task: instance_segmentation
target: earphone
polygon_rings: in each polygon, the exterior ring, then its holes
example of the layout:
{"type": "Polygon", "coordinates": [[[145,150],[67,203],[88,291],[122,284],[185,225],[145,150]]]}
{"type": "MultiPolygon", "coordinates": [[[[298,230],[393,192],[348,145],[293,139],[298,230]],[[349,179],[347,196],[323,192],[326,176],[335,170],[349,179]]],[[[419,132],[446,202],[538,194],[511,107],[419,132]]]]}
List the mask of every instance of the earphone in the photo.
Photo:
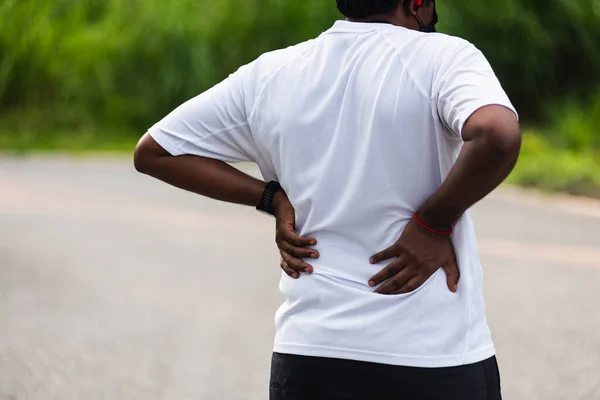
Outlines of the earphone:
{"type": "MultiPolygon", "coordinates": [[[[419,15],[419,9],[423,7],[424,0],[413,0],[414,8],[412,11],[413,16],[416,18],[419,23],[421,32],[436,32],[435,26],[438,22],[438,18],[437,13],[435,7],[435,0],[430,0],[433,5],[433,14],[431,22],[427,26],[423,21],[419,15]]],[[[426,3],[429,5],[429,2],[426,3]]]]}

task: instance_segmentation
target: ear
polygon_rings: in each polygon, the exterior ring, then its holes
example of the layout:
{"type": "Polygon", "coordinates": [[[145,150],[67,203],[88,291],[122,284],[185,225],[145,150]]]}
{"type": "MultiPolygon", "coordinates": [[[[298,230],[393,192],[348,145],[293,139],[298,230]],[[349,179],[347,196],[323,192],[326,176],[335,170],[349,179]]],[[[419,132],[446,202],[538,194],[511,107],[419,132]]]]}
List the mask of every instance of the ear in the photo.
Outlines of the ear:
{"type": "Polygon", "coordinates": [[[410,11],[413,16],[418,15],[418,12],[420,8],[421,8],[423,4],[423,0],[412,0],[409,9],[410,11]]]}

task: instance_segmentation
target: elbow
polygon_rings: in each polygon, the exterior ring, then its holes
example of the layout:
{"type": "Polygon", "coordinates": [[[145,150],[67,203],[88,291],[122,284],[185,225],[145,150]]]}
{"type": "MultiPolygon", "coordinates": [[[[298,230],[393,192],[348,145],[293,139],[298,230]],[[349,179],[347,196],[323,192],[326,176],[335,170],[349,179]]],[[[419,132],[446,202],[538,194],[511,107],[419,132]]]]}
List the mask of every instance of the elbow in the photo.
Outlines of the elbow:
{"type": "Polygon", "coordinates": [[[163,168],[163,160],[167,159],[172,157],[170,153],[162,147],[147,133],[139,141],[135,149],[133,159],[135,169],[140,173],[153,176],[163,168]]]}
{"type": "Polygon", "coordinates": [[[504,109],[501,113],[496,113],[479,121],[478,125],[479,137],[489,150],[501,157],[513,161],[517,159],[520,153],[522,141],[522,136],[518,120],[515,115],[511,111],[504,109]]]}
{"type": "Polygon", "coordinates": [[[135,170],[140,173],[145,174],[150,174],[151,169],[155,159],[156,159],[156,144],[148,134],[145,134],[140,140],[136,146],[133,156],[133,162],[135,170]]]}
{"type": "Polygon", "coordinates": [[[510,127],[495,127],[487,130],[486,135],[486,142],[498,153],[511,160],[515,160],[519,156],[522,143],[522,136],[518,124],[516,126],[510,127]]]}
{"type": "Polygon", "coordinates": [[[147,156],[144,151],[143,147],[138,144],[135,149],[133,157],[133,161],[135,170],[140,173],[145,174],[148,172],[148,164],[147,156]]]}
{"type": "Polygon", "coordinates": [[[521,147],[521,133],[518,119],[514,112],[509,109],[502,106],[487,106],[479,110],[468,120],[463,133],[463,138],[467,141],[476,141],[480,145],[482,149],[486,149],[490,155],[510,161],[517,160],[521,147]]]}

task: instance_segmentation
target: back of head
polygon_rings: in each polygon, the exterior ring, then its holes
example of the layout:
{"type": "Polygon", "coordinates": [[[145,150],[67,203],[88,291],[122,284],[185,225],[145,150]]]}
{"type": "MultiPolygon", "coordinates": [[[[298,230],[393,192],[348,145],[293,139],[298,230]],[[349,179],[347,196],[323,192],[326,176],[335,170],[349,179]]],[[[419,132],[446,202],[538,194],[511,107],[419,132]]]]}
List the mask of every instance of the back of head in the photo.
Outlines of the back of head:
{"type": "Polygon", "coordinates": [[[398,7],[404,0],[336,0],[338,9],[345,17],[353,19],[363,19],[379,15],[386,15],[394,13],[398,7]]]}
{"type": "Polygon", "coordinates": [[[402,5],[405,11],[408,13],[413,2],[418,6],[426,6],[432,3],[433,0],[424,0],[420,1],[416,0],[336,0],[338,9],[346,18],[354,20],[362,20],[377,16],[391,15],[398,11],[398,7],[402,5]]]}

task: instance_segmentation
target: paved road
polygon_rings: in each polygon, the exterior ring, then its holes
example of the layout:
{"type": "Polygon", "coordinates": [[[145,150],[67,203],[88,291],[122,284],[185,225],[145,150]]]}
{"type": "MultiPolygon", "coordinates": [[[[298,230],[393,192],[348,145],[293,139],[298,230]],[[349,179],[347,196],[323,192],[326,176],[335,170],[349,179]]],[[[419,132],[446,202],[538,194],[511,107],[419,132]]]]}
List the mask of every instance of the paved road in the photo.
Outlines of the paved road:
{"type": "MultiPolygon", "coordinates": [[[[281,300],[278,290],[278,256],[272,244],[272,222],[249,209],[213,202],[170,188],[134,173],[128,160],[47,158],[17,159],[0,157],[0,400],[170,399],[265,400],[273,329],[273,314],[281,300]]],[[[503,190],[476,207],[475,214],[486,276],[485,290],[490,323],[497,343],[506,400],[600,400],[600,203],[541,197],[503,190]]]]}

